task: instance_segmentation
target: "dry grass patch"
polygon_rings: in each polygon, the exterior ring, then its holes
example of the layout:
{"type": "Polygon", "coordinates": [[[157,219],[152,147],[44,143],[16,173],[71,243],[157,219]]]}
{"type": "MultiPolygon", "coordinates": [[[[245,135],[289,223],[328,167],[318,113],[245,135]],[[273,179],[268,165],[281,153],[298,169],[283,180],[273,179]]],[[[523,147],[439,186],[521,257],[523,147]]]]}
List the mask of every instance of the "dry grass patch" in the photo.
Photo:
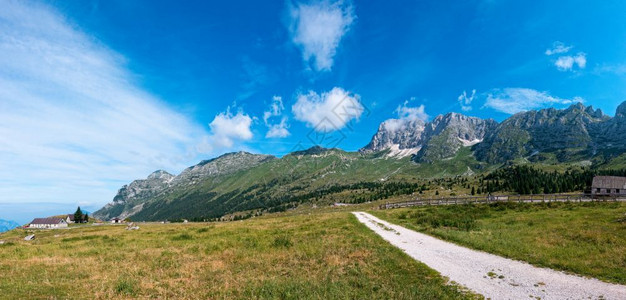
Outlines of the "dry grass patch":
{"type": "Polygon", "coordinates": [[[122,298],[231,299],[265,299],[269,298],[292,299],[310,298],[319,299],[371,298],[386,299],[459,299],[473,297],[448,284],[437,273],[414,261],[363,226],[348,212],[255,219],[228,223],[204,224],[140,224],[141,229],[137,231],[126,231],[123,226],[100,226],[35,232],[37,239],[31,242],[21,240],[28,233],[20,229],[2,235],[2,239],[11,242],[0,247],[0,289],[6,298],[72,298],[78,286],[83,297],[97,299],[122,298]]]}

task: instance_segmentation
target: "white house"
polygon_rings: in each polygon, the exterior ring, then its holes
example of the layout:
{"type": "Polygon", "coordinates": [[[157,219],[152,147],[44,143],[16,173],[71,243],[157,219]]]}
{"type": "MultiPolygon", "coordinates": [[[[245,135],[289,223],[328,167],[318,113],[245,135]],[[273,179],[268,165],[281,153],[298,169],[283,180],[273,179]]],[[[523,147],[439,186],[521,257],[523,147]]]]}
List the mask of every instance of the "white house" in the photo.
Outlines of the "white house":
{"type": "Polygon", "coordinates": [[[111,223],[123,223],[123,220],[119,218],[116,217],[116,218],[111,219],[111,223]]]}
{"type": "Polygon", "coordinates": [[[59,218],[35,218],[30,224],[28,227],[31,228],[37,228],[48,229],[61,228],[68,227],[68,224],[65,219],[59,218]]]}
{"type": "Polygon", "coordinates": [[[74,216],[73,214],[68,214],[66,218],[67,219],[65,219],[68,224],[73,223],[75,223],[74,216]]]}

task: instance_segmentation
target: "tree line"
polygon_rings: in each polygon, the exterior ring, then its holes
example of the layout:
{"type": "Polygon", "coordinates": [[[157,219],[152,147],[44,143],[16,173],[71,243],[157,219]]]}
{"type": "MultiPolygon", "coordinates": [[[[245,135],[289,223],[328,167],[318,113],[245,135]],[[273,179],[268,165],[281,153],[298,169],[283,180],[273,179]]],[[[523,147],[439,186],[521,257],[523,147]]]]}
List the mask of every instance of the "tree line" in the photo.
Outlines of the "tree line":
{"type": "Polygon", "coordinates": [[[545,171],[529,166],[522,165],[508,167],[496,170],[486,176],[479,179],[478,189],[479,193],[491,193],[504,191],[527,195],[528,194],[547,194],[577,192],[590,192],[593,177],[601,175],[610,176],[626,176],[626,169],[610,170],[595,170],[590,168],[574,169],[569,169],[563,172],[553,171],[545,171]]]}

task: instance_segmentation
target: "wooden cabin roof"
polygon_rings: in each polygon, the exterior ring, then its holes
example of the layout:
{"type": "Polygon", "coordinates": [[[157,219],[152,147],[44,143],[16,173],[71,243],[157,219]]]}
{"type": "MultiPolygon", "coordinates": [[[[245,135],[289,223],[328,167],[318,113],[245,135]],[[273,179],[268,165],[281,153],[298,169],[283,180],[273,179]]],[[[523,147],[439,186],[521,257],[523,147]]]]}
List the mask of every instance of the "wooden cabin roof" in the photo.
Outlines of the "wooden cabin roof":
{"type": "Polygon", "coordinates": [[[608,176],[594,176],[592,184],[592,188],[598,188],[619,189],[626,189],[626,177],[608,176]]]}

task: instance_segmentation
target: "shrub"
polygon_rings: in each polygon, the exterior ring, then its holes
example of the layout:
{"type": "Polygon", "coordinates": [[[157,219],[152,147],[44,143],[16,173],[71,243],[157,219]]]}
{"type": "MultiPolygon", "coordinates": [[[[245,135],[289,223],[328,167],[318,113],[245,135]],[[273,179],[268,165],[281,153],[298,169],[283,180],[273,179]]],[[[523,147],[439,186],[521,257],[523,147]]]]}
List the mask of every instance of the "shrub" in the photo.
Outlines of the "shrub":
{"type": "Polygon", "coordinates": [[[134,280],[123,277],[120,277],[117,282],[115,286],[115,292],[118,294],[124,294],[132,296],[136,295],[137,290],[136,289],[136,283],[134,280]]]}
{"type": "Polygon", "coordinates": [[[292,246],[293,244],[289,237],[287,236],[279,236],[275,238],[272,244],[273,247],[278,248],[288,248],[292,246]]]}
{"type": "Polygon", "coordinates": [[[171,238],[172,240],[177,241],[189,240],[193,240],[194,238],[193,236],[187,233],[184,233],[177,235],[171,238]]]}

